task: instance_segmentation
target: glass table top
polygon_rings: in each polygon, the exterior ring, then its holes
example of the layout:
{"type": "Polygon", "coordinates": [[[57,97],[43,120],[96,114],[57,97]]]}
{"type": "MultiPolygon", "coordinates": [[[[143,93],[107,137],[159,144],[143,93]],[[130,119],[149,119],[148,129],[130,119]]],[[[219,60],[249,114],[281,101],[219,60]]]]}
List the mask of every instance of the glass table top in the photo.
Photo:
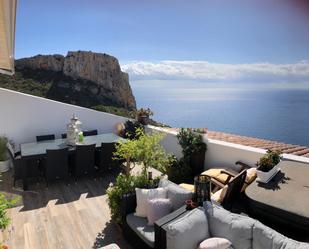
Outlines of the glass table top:
{"type": "MultiPolygon", "coordinates": [[[[57,139],[53,140],[50,140],[37,142],[27,143],[21,144],[21,156],[25,157],[26,156],[32,156],[46,154],[46,150],[49,149],[54,149],[69,148],[69,150],[74,150],[74,146],[70,146],[66,144],[66,139],[57,139]]],[[[125,141],[125,139],[115,134],[111,133],[104,133],[106,134],[101,134],[97,135],[84,137],[84,141],[79,144],[84,145],[96,144],[96,147],[101,147],[101,143],[112,143],[121,141],[125,141]]]]}

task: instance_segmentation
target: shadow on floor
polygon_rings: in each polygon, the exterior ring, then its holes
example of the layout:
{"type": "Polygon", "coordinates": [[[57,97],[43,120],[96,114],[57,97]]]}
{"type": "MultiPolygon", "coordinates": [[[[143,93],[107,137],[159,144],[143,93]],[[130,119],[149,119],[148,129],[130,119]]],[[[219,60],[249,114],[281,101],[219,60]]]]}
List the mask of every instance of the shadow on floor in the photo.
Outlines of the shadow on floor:
{"type": "Polygon", "coordinates": [[[92,248],[95,249],[103,247],[113,243],[117,244],[120,248],[131,249],[131,248],[125,241],[122,235],[121,227],[111,222],[109,222],[105,224],[105,228],[98,234],[92,248]]]}
{"type": "Polygon", "coordinates": [[[13,179],[11,171],[2,174],[2,182],[0,182],[0,191],[6,194],[10,198],[19,198],[19,201],[16,206],[22,206],[20,212],[32,210],[44,207],[51,201],[53,201],[55,205],[59,205],[75,201],[81,198],[91,198],[104,195],[106,194],[106,190],[111,182],[115,182],[115,180],[120,171],[116,170],[107,173],[105,175],[95,178],[91,177],[87,177],[82,178],[77,181],[71,180],[67,183],[59,181],[52,183],[47,187],[45,181],[33,182],[30,184],[29,191],[23,191],[22,188],[21,182],[16,182],[16,187],[13,187],[13,179]]]}

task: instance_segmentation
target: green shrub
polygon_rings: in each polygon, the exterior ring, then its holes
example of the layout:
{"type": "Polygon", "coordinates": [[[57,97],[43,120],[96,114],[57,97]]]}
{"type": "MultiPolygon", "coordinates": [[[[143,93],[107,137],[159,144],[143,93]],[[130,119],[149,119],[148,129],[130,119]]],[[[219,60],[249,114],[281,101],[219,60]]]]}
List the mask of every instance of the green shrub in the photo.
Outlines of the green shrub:
{"type": "Polygon", "coordinates": [[[172,156],[169,164],[167,164],[166,170],[164,173],[168,175],[168,179],[173,182],[179,184],[179,183],[190,182],[191,180],[192,170],[188,161],[186,161],[184,157],[178,159],[174,156],[172,156]]]}
{"type": "Polygon", "coordinates": [[[192,154],[201,152],[207,149],[207,145],[203,142],[203,138],[201,134],[198,134],[190,129],[186,128],[181,128],[180,132],[177,135],[178,141],[182,148],[183,156],[191,158],[191,156],[192,154]]]}
{"type": "Polygon", "coordinates": [[[7,143],[8,141],[6,137],[2,136],[1,138],[0,136],[0,161],[6,161],[7,159],[7,143]]]}
{"type": "Polygon", "coordinates": [[[111,213],[111,219],[115,222],[119,224],[121,224],[122,223],[121,218],[121,207],[122,197],[124,194],[131,193],[135,191],[135,188],[144,188],[150,185],[156,184],[154,183],[158,181],[158,179],[150,180],[149,180],[147,176],[143,174],[137,176],[120,174],[117,178],[115,184],[107,189],[108,203],[111,213]]]}
{"type": "Polygon", "coordinates": [[[19,198],[8,199],[3,193],[0,193],[0,229],[3,230],[7,228],[7,227],[10,223],[10,219],[6,214],[6,210],[12,207],[18,202],[19,198]]]}

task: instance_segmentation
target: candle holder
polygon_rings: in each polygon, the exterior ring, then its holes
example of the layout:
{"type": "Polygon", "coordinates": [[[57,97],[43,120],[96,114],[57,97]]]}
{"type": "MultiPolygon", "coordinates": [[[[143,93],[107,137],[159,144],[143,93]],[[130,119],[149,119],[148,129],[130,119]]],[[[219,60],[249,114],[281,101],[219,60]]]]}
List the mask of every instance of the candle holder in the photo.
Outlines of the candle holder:
{"type": "Polygon", "coordinates": [[[209,176],[205,175],[199,175],[194,178],[194,201],[200,206],[202,206],[204,201],[210,201],[211,193],[211,179],[209,176]]]}

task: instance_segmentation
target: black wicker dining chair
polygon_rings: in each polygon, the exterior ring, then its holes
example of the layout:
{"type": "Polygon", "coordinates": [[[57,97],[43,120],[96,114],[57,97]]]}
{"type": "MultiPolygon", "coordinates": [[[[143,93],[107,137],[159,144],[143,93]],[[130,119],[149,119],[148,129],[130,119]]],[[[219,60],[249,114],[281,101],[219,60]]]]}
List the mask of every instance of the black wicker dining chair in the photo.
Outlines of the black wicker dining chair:
{"type": "Polygon", "coordinates": [[[95,144],[91,144],[93,145],[77,145],[76,148],[75,158],[73,168],[73,174],[75,178],[76,179],[84,175],[94,175],[95,171],[95,144]]]}
{"type": "Polygon", "coordinates": [[[55,136],[54,134],[50,134],[48,135],[42,135],[36,136],[36,141],[38,142],[50,140],[55,140],[55,136]]]}
{"type": "Polygon", "coordinates": [[[66,133],[62,133],[61,136],[62,139],[66,139],[67,138],[67,134],[66,133]]]}
{"type": "Polygon", "coordinates": [[[91,136],[98,135],[98,131],[96,129],[94,130],[87,130],[83,131],[83,135],[86,136],[91,136]]]}
{"type": "Polygon", "coordinates": [[[69,176],[68,155],[68,149],[66,148],[62,148],[64,149],[60,149],[46,150],[47,155],[46,158],[44,165],[44,175],[48,186],[51,181],[56,181],[54,180],[61,179],[67,181],[68,181],[69,176]]]}
{"type": "Polygon", "coordinates": [[[13,164],[13,185],[15,188],[16,181],[21,180],[22,180],[22,177],[21,158],[20,154],[17,154],[12,151],[9,148],[8,150],[10,157],[11,160],[13,164]]]}
{"type": "Polygon", "coordinates": [[[97,165],[100,173],[104,173],[110,171],[115,164],[115,162],[113,159],[113,154],[115,151],[115,143],[102,143],[101,146],[100,150],[98,151],[99,157],[98,155],[98,160],[97,165]]]}

